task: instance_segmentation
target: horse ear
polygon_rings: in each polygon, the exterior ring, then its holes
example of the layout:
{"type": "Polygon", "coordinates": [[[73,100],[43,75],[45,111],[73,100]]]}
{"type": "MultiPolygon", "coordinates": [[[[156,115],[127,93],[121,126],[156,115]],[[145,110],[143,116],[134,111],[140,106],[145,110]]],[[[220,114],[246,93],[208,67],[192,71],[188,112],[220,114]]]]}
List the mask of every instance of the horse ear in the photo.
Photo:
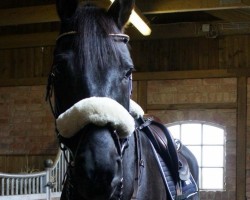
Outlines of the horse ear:
{"type": "Polygon", "coordinates": [[[114,19],[117,24],[118,28],[121,29],[123,28],[129,19],[130,16],[134,6],[135,2],[135,0],[115,0],[109,9],[108,12],[114,19]]]}
{"type": "Polygon", "coordinates": [[[56,2],[57,12],[61,20],[64,20],[70,18],[75,12],[78,5],[78,0],[56,0],[56,2]]]}

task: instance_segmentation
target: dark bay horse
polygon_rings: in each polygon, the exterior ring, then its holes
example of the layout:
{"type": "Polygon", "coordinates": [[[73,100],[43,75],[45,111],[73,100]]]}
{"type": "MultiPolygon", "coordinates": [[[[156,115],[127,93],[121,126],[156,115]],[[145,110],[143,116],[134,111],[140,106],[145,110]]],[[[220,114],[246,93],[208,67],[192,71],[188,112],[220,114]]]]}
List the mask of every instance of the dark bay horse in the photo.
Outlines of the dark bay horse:
{"type": "Polygon", "coordinates": [[[134,0],[116,0],[108,10],[103,9],[90,4],[82,5],[76,0],[57,0],[56,4],[61,23],[60,35],[57,39],[54,54],[54,59],[48,84],[48,98],[54,90],[54,104],[52,108],[56,121],[56,126],[59,140],[70,152],[71,157],[69,163],[61,198],[63,200],[128,200],[132,199],[145,200],[163,200],[170,199],[155,157],[155,153],[152,149],[152,145],[147,136],[139,131],[140,123],[137,119],[143,114],[140,109],[133,106],[134,102],[130,100],[131,92],[131,75],[134,68],[127,44],[130,38],[122,32],[134,6],[134,0]],[[136,115],[131,116],[132,110],[136,115]]]}

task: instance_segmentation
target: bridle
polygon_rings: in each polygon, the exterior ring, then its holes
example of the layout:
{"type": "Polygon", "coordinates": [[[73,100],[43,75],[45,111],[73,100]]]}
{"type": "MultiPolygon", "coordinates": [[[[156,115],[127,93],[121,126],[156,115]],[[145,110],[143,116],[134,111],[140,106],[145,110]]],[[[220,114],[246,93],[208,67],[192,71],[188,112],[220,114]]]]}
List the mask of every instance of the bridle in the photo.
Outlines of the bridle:
{"type": "MultiPolygon", "coordinates": [[[[129,42],[130,38],[127,34],[119,33],[110,33],[112,34],[107,34],[110,36],[114,38],[116,42],[117,41],[120,42],[124,42],[126,44],[129,42]]],[[[70,32],[66,32],[61,34],[57,37],[56,41],[59,41],[62,37],[70,35],[75,35],[79,32],[73,31],[68,31],[70,32]]]]}
{"type": "MultiPolygon", "coordinates": [[[[121,139],[116,131],[111,128],[110,131],[111,135],[113,139],[119,155],[121,160],[121,165],[122,167],[123,156],[127,147],[129,146],[129,138],[125,138],[121,139]]],[[[55,73],[54,72],[55,68],[53,65],[48,80],[46,99],[47,100],[48,100],[53,114],[55,119],[56,119],[56,111],[51,100],[53,94],[55,73]]],[[[134,190],[133,197],[136,196],[138,188],[138,182],[137,182],[139,178],[138,172],[140,165],[139,163],[141,160],[140,150],[141,148],[139,143],[138,145],[139,137],[137,132],[135,139],[137,155],[137,160],[139,161],[136,161],[138,166],[135,173],[136,177],[136,185],[134,190]]],[[[66,160],[68,164],[68,169],[66,173],[69,179],[71,179],[71,169],[74,167],[75,163],[75,158],[77,155],[79,147],[82,142],[83,139],[84,141],[84,136],[81,136],[75,152],[74,154],[70,152],[70,156],[72,160],[66,160]]],[[[123,169],[121,169],[121,177],[120,182],[113,191],[110,197],[110,199],[115,195],[117,195],[119,199],[121,199],[123,194],[123,179],[124,181],[123,174],[123,169]]],[[[111,37],[117,42],[122,42],[126,44],[128,43],[129,39],[130,39],[128,35],[121,33],[112,33],[107,35],[111,37]]],[[[55,128],[57,136],[59,141],[59,145],[65,156],[66,157],[65,151],[70,149],[62,145],[61,137],[59,132],[57,128],[56,121],[55,123],[55,128]]],[[[78,33],[75,31],[71,31],[60,34],[57,38],[56,41],[58,41],[62,38],[66,36],[72,35],[76,35],[78,33]]],[[[129,78],[129,90],[131,94],[132,92],[132,74],[129,78]]],[[[70,195],[68,190],[67,195],[68,200],[70,199],[70,195]]],[[[70,184],[72,188],[74,184],[69,180],[71,183],[70,184]]]]}
{"type": "MultiPolygon", "coordinates": [[[[50,101],[49,102],[51,109],[52,113],[54,116],[55,119],[56,117],[56,113],[53,105],[51,99],[53,95],[53,90],[55,74],[54,71],[55,69],[54,64],[52,64],[51,71],[48,78],[47,90],[46,97],[46,101],[50,101]]],[[[130,38],[128,35],[121,33],[112,33],[107,35],[110,36],[115,39],[114,40],[118,42],[122,42],[126,44],[129,42],[130,38]]],[[[75,31],[70,31],[63,33],[59,35],[56,39],[56,41],[58,41],[62,38],[66,36],[73,35],[75,35],[79,32],[75,31]]],[[[130,95],[132,92],[132,75],[129,77],[130,81],[129,85],[130,95]]]]}

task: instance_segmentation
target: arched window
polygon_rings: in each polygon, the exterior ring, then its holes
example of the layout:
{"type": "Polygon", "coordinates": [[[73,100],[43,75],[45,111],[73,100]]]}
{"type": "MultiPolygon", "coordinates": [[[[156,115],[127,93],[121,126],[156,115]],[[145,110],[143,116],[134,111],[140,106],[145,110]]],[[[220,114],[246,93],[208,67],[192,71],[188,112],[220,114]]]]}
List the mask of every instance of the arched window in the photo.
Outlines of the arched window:
{"type": "Polygon", "coordinates": [[[199,185],[201,190],[223,190],[225,187],[224,179],[225,165],[225,132],[223,127],[212,124],[203,122],[191,121],[186,122],[182,122],[171,124],[166,125],[169,131],[170,131],[174,138],[181,140],[183,144],[187,146],[193,153],[197,159],[199,166],[200,171],[200,175],[199,179],[200,181],[199,185]]]}

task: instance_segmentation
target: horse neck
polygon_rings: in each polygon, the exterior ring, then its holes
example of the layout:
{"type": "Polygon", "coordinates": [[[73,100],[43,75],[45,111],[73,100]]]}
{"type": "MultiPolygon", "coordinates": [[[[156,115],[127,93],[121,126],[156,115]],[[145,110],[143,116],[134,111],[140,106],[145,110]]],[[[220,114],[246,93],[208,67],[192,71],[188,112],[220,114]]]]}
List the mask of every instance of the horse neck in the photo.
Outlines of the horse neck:
{"type": "MultiPolygon", "coordinates": [[[[135,157],[132,158],[134,162],[133,163],[133,168],[131,168],[134,174],[133,179],[130,183],[133,189],[133,193],[131,194],[130,198],[125,198],[126,200],[139,199],[137,198],[144,199],[148,199],[152,200],[159,199],[167,199],[166,192],[162,177],[159,170],[158,165],[154,156],[154,154],[151,148],[150,142],[146,135],[143,131],[139,131],[136,133],[134,133],[133,146],[134,151],[133,152],[135,157]]],[[[131,154],[130,157],[131,160],[131,154]]]]}

